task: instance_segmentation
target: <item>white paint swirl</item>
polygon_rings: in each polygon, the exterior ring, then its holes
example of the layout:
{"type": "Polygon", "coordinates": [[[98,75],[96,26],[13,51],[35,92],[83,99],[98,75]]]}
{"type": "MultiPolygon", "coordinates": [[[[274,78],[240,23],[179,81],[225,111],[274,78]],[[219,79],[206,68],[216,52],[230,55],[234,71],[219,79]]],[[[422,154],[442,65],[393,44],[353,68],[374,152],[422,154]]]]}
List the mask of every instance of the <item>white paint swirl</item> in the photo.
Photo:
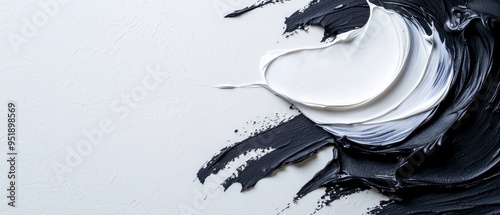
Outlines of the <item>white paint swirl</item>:
{"type": "Polygon", "coordinates": [[[436,107],[445,97],[453,81],[453,74],[450,55],[432,25],[432,35],[427,35],[421,26],[397,13],[369,3],[370,7],[370,17],[364,27],[338,35],[333,42],[321,46],[271,51],[262,57],[261,62],[262,85],[277,95],[293,103],[303,114],[326,130],[338,136],[343,136],[360,144],[385,145],[401,141],[432,115],[436,107]]]}
{"type": "Polygon", "coordinates": [[[364,27],[339,35],[332,43],[318,47],[268,52],[261,60],[261,71],[265,84],[272,92],[296,105],[299,110],[310,119],[319,124],[326,130],[338,136],[344,136],[353,141],[363,144],[389,144],[402,140],[431,116],[435,108],[447,93],[452,82],[453,72],[451,66],[451,57],[433,28],[432,35],[427,35],[420,26],[396,13],[370,3],[371,16],[364,27]]]}

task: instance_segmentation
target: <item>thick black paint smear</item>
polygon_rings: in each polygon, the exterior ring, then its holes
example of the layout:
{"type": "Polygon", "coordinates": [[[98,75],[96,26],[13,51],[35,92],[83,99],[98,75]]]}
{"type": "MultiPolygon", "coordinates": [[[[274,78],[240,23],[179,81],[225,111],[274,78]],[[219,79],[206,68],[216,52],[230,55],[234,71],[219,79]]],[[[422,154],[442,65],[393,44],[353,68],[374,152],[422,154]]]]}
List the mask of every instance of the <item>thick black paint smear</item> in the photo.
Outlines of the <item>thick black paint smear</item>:
{"type": "Polygon", "coordinates": [[[275,128],[268,130],[248,139],[238,143],[231,147],[224,149],[220,153],[207,163],[206,167],[199,170],[198,177],[202,184],[209,175],[215,174],[224,169],[228,163],[232,161],[236,158],[247,153],[252,150],[259,149],[272,149],[275,150],[257,160],[249,161],[247,167],[238,171],[238,176],[226,180],[223,185],[226,188],[235,183],[241,183],[243,190],[250,188],[263,178],[270,175],[272,171],[288,164],[301,162],[315,154],[320,149],[328,145],[333,143],[333,137],[327,132],[302,115],[300,115],[286,123],[280,125],[275,128]]]}
{"type": "MultiPolygon", "coordinates": [[[[452,88],[431,119],[422,125],[403,141],[382,147],[362,145],[327,133],[302,115],[273,129],[264,132],[226,149],[210,161],[198,174],[201,181],[225,167],[227,163],[249,150],[272,147],[274,151],[258,160],[252,161],[236,177],[228,179],[224,184],[226,188],[234,183],[241,183],[246,190],[281,166],[299,162],[313,155],[321,148],[328,145],[334,146],[334,155],[330,163],[298,191],[296,200],[319,187],[327,187],[330,191],[343,186],[343,192],[326,192],[334,200],[342,193],[351,193],[357,189],[375,188],[393,199],[372,212],[386,214],[423,213],[500,213],[500,110],[500,67],[499,62],[500,20],[500,0],[378,0],[373,3],[395,11],[424,28],[429,34],[431,24],[436,28],[452,56],[455,75],[452,88]],[[265,145],[257,141],[263,136],[266,140],[265,145]]],[[[307,9],[293,13],[285,22],[285,34],[313,25],[325,28],[324,40],[364,25],[369,18],[369,9],[365,0],[323,0],[311,2],[307,9]]],[[[243,14],[260,6],[257,5],[231,13],[231,17],[243,14]]]]}

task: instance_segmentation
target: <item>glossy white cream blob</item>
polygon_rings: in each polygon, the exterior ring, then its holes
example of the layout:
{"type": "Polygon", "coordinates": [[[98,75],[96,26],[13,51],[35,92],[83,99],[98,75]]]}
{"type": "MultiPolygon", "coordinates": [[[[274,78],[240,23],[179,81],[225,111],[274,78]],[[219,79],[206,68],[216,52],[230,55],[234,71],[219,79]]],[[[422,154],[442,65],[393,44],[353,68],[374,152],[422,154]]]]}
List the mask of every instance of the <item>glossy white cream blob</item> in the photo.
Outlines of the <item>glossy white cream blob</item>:
{"type": "Polygon", "coordinates": [[[261,70],[266,87],[277,95],[294,103],[302,113],[331,133],[362,144],[383,145],[401,141],[433,114],[434,109],[447,93],[451,84],[453,75],[450,56],[434,29],[431,35],[427,35],[421,27],[395,13],[369,3],[371,10],[370,18],[364,27],[340,35],[331,43],[320,47],[295,49],[269,52],[261,60],[261,70]]]}
{"type": "Polygon", "coordinates": [[[306,116],[334,135],[345,137],[360,144],[383,145],[401,141],[433,115],[438,104],[444,99],[453,81],[452,61],[450,55],[433,26],[429,26],[433,34],[429,35],[416,22],[407,19],[398,14],[367,2],[370,6],[370,17],[365,26],[339,35],[333,42],[322,46],[271,51],[262,57],[260,65],[263,80],[260,84],[279,96],[291,102],[306,116]]]}
{"type": "MultiPolygon", "coordinates": [[[[338,36],[336,40],[325,46],[321,47],[286,50],[282,52],[276,51],[267,54],[261,60],[262,71],[268,87],[278,94],[294,102],[310,106],[325,108],[346,108],[363,104],[372,100],[386,92],[399,76],[405,64],[410,48],[410,35],[403,19],[398,16],[392,19],[393,15],[382,9],[376,8],[365,27],[338,36]],[[370,50],[386,50],[384,52],[370,50]]],[[[415,78],[419,79],[423,75],[419,74],[415,78]]]]}
{"type": "MultiPolygon", "coordinates": [[[[401,68],[399,77],[393,84],[387,86],[388,90],[378,97],[364,104],[335,110],[330,107],[322,108],[307,107],[307,104],[301,103],[296,103],[304,114],[317,123],[322,124],[341,123],[345,124],[360,123],[364,123],[388,113],[403,103],[404,100],[414,91],[421,81],[425,74],[427,65],[432,49],[432,41],[428,36],[420,34],[416,35],[412,33],[409,38],[405,38],[409,44],[406,49],[408,53],[401,63],[405,66],[401,68]]],[[[408,32],[414,32],[416,28],[408,25],[397,13],[391,13],[387,15],[394,16],[393,19],[398,20],[401,28],[408,32]]],[[[376,19],[378,13],[385,13],[385,10],[374,8],[373,13],[372,20],[376,19]]],[[[365,52],[372,52],[385,53],[384,49],[376,50],[365,50],[365,52]]],[[[376,36],[385,37],[384,33],[376,36]]],[[[386,71],[382,67],[379,72],[386,71]]],[[[371,25],[369,20],[367,26],[371,25]]]]}

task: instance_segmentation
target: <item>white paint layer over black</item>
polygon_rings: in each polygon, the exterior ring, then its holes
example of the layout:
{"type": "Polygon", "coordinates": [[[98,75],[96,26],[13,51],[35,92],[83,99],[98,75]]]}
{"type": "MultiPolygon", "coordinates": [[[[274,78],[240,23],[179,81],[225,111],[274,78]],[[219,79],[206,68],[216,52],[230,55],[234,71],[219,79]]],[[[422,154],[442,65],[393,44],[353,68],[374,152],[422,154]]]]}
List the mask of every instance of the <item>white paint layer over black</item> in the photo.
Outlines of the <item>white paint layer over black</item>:
{"type": "MultiPolygon", "coordinates": [[[[209,175],[217,173],[236,157],[257,148],[273,148],[273,151],[256,160],[249,161],[246,168],[240,169],[237,176],[229,179],[223,184],[226,188],[234,183],[241,183],[246,190],[282,166],[303,161],[325,146],[334,146],[334,155],[330,163],[298,191],[296,200],[319,187],[328,187],[326,194],[333,200],[359,189],[376,188],[382,193],[392,197],[391,201],[383,204],[372,212],[385,214],[444,213],[500,213],[500,99],[499,30],[500,2],[496,0],[451,0],[435,1],[413,0],[379,0],[372,3],[388,10],[396,12],[406,20],[421,28],[428,36],[436,32],[451,58],[452,83],[442,99],[426,116],[416,115],[400,120],[413,120],[415,127],[396,141],[388,141],[392,137],[368,127],[363,128],[343,127],[334,131],[323,125],[324,129],[303,115],[298,116],[292,120],[225,149],[198,172],[198,177],[202,183],[209,175]],[[350,129],[362,131],[353,135],[350,129]],[[262,142],[262,137],[268,141],[262,142]],[[344,189],[339,190],[338,185],[344,189]]],[[[325,27],[324,40],[364,26],[369,19],[370,10],[366,0],[315,0],[304,10],[297,11],[285,20],[287,33],[312,25],[325,27]]],[[[233,17],[249,11],[244,9],[230,15],[233,17]]]]}

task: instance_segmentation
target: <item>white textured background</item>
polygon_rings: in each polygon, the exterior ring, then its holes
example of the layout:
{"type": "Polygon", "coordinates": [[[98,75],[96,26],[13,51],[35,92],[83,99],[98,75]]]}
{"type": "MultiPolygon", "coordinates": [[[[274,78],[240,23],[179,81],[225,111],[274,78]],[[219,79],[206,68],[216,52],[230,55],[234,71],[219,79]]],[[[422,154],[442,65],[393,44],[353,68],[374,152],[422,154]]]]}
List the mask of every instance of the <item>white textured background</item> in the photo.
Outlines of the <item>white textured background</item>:
{"type": "MultiPolygon", "coordinates": [[[[13,100],[18,104],[18,132],[17,195],[16,208],[7,207],[7,162],[0,162],[0,214],[275,214],[285,207],[302,185],[327,163],[331,153],[326,150],[304,165],[290,166],[263,180],[252,190],[240,194],[240,185],[234,185],[224,192],[222,188],[212,186],[218,181],[216,177],[209,178],[205,187],[195,180],[197,169],[225,146],[248,137],[255,129],[296,114],[287,104],[263,89],[218,90],[208,85],[247,83],[258,79],[258,58],[268,50],[317,44],[322,36],[321,29],[311,29],[309,33],[301,32],[288,39],[282,36],[284,18],[305,5],[309,0],[297,0],[281,5],[268,6],[236,19],[223,19],[224,13],[252,4],[254,0],[197,0],[193,1],[127,0],[86,1],[64,0],[5,0],[0,3],[0,160],[6,159],[6,129],[7,102],[13,100]]],[[[375,205],[380,198],[377,194],[365,192],[339,201],[318,214],[358,214],[375,205]]],[[[312,212],[322,191],[318,190],[291,207],[285,214],[303,214],[312,212]]]]}

